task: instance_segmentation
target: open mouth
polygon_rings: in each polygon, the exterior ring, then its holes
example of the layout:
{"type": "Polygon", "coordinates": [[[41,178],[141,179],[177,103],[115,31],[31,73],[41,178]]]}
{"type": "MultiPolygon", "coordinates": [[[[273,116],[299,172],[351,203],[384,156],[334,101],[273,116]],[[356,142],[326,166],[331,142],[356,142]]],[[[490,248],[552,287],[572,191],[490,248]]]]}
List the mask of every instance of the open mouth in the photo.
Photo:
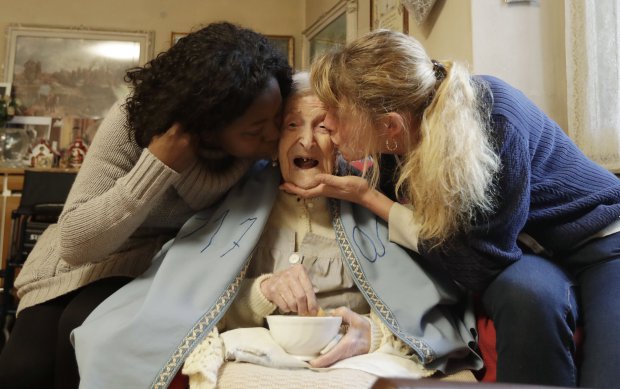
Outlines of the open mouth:
{"type": "Polygon", "coordinates": [[[294,158],[293,163],[294,161],[295,166],[301,169],[310,169],[315,167],[318,166],[319,162],[318,160],[310,158],[300,157],[296,157],[298,158],[294,158]]]}

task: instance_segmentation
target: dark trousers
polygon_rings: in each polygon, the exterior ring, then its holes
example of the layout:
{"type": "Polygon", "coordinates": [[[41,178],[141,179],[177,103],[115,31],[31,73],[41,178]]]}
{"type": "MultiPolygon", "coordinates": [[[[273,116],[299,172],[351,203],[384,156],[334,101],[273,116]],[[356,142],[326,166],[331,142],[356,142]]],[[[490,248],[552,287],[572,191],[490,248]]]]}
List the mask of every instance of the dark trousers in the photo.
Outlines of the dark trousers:
{"type": "Polygon", "coordinates": [[[497,381],[515,383],[575,387],[578,382],[578,373],[575,361],[575,346],[573,338],[578,316],[575,288],[570,276],[562,269],[546,259],[531,255],[523,255],[523,257],[507,268],[492,282],[483,295],[484,308],[493,321],[496,329],[497,369],[497,381]]]}
{"type": "Polygon", "coordinates": [[[82,324],[85,319],[100,303],[131,280],[125,277],[111,277],[94,282],[75,291],[38,305],[24,309],[17,318],[9,338],[0,355],[0,388],[77,388],[79,384],[79,375],[74,351],[69,337],[72,330],[82,324]]]}
{"type": "Polygon", "coordinates": [[[619,388],[620,382],[620,335],[618,331],[620,320],[620,232],[607,237],[595,240],[571,252],[555,256],[553,260],[526,254],[518,261],[504,270],[490,285],[483,295],[484,307],[494,322],[497,332],[497,381],[564,386],[577,386],[601,389],[619,388]],[[575,347],[573,336],[577,321],[583,326],[584,332],[580,367],[575,360],[575,347]]]}

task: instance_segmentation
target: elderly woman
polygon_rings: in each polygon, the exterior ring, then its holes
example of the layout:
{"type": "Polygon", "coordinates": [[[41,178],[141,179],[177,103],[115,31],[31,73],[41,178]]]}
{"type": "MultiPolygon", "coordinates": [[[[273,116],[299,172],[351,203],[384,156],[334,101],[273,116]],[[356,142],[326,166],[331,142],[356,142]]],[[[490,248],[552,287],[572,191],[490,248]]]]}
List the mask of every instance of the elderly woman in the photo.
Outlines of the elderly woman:
{"type": "MultiPolygon", "coordinates": [[[[73,334],[83,387],[166,387],[184,363],[192,385],[208,387],[229,382],[232,374],[249,376],[248,364],[238,370],[239,363],[222,363],[227,359],[265,365],[252,380],[264,380],[264,385],[312,380],[313,385],[333,384],[337,381],[369,386],[381,370],[369,370],[355,364],[356,356],[390,355],[395,363],[412,371],[411,376],[427,376],[437,372],[448,373],[481,367],[480,358],[471,350],[473,319],[464,308],[461,290],[435,270],[421,266],[410,253],[387,240],[387,226],[366,210],[344,202],[328,201],[325,197],[305,201],[277,189],[281,180],[303,187],[319,172],[334,172],[336,159],[332,142],[322,124],[326,111],[310,90],[307,74],[297,74],[294,79],[294,93],[286,104],[278,157],[281,169],[263,164],[232,190],[218,206],[198,214],[187,222],[174,241],[167,244],[144,276],[129,284],[101,305],[73,334]],[[248,352],[261,347],[257,344],[248,344],[246,352],[233,353],[244,333],[226,337],[230,330],[263,327],[266,316],[275,312],[314,315],[321,308],[341,317],[348,329],[338,344],[325,354],[308,362],[278,366],[270,354],[264,359],[248,352]],[[319,373],[310,370],[273,369],[279,367],[336,367],[346,359],[348,368],[359,369],[358,374],[347,373],[344,381],[337,369],[319,373]]],[[[247,335],[248,343],[256,341],[247,335]]]]}

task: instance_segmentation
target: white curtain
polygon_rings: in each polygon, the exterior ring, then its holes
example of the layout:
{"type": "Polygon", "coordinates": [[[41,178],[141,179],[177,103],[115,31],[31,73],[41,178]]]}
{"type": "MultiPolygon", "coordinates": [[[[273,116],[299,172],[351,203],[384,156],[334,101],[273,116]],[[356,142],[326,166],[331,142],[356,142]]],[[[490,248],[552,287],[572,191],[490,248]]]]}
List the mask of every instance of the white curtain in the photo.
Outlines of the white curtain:
{"type": "Polygon", "coordinates": [[[566,37],[568,124],[568,134],[588,156],[612,171],[620,173],[620,0],[566,0],[566,37]]]}

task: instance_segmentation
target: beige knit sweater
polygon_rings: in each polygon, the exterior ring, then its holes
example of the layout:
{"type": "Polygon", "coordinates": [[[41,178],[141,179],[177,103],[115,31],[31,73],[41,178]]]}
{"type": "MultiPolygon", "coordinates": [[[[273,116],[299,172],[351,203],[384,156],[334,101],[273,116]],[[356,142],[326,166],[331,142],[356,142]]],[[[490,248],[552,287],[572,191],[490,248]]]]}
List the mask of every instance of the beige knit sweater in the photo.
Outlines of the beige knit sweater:
{"type": "Polygon", "coordinates": [[[140,148],[132,139],[120,101],[113,106],[99,128],[70,193],[58,223],[51,226],[44,232],[26,261],[15,283],[20,299],[18,311],[57,297],[102,278],[114,276],[137,277],[148,267],[153,256],[195,211],[213,203],[247,171],[252,161],[227,158],[211,158],[203,157],[190,168],[180,173],[175,172],[160,161],[147,149],[140,148]]]}

